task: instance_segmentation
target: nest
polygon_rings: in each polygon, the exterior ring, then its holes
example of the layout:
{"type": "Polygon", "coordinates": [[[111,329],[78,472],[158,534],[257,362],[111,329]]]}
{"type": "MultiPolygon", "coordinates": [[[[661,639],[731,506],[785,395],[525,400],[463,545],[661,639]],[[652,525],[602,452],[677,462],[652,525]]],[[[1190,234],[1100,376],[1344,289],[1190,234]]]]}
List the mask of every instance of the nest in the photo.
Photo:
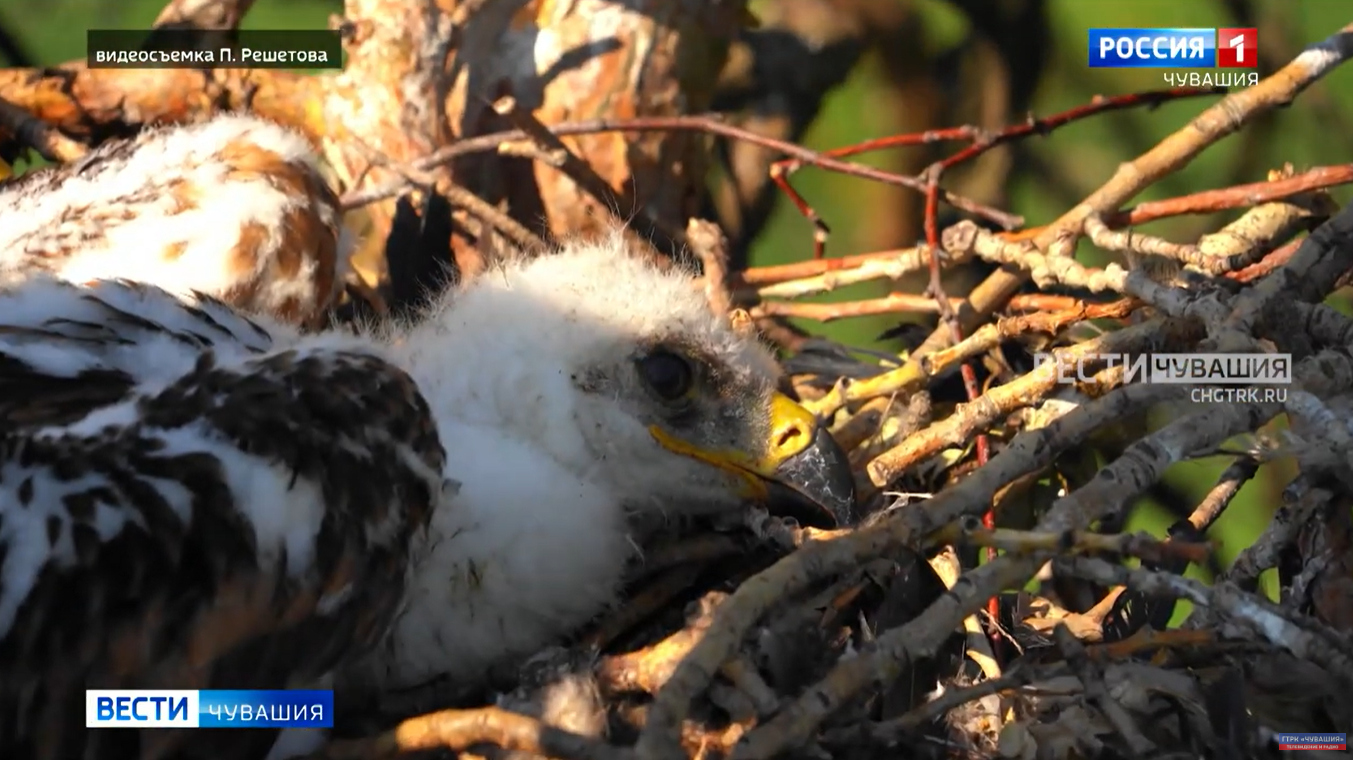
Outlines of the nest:
{"type": "MultiPolygon", "coordinates": [[[[1353,721],[1353,524],[1347,499],[1353,494],[1353,321],[1323,303],[1353,272],[1353,209],[1339,210],[1324,189],[1353,181],[1349,165],[1273,171],[1267,180],[1123,208],[1130,199],[1222,138],[1291,101],[1353,52],[1353,30],[1345,28],[1250,88],[1224,96],[1050,225],[1025,230],[1021,218],[957,195],[940,184],[946,171],[996,146],[1109,111],[1226,93],[1211,87],[1116,96],[993,132],[968,126],[874,141],[902,147],[952,138],[968,144],[914,177],[867,168],[794,144],[806,121],[775,135],[713,117],[671,112],[673,102],[718,102],[698,88],[671,99],[655,70],[672,51],[706,50],[703,29],[729,28],[743,3],[669,3],[663,10],[683,23],[643,24],[618,14],[617,43],[662,53],[606,59],[610,78],[510,84],[515,96],[467,91],[382,52],[413,49],[438,24],[385,0],[348,2],[348,70],[304,85],[277,72],[165,73],[164,91],[210,90],[213,97],[156,99],[146,92],[122,92],[96,68],[69,73],[78,86],[38,69],[0,80],[20,108],[0,101],[0,127],[53,160],[76,160],[85,149],[68,135],[92,137],[145,120],[189,118],[178,109],[253,102],[262,114],[309,131],[337,164],[348,210],[372,205],[373,238],[410,257],[353,283],[345,318],[399,314],[442,274],[447,236],[460,276],[475,276],[485,251],[498,244],[530,253],[553,231],[585,230],[616,209],[635,209],[635,247],[699,273],[712,303],[737,310],[789,353],[790,390],[825,421],[856,464],[862,524],[823,532],[755,514],[739,526],[690,526],[634,566],[625,603],[571,641],[501,675],[492,693],[458,694],[437,684],[346,716],[342,735],[315,758],[366,760],[413,752],[622,760],[995,756],[1033,760],[1099,756],[1263,757],[1274,753],[1276,731],[1344,731],[1353,721]],[[681,193],[703,180],[693,168],[708,159],[697,132],[772,154],[750,199],[780,190],[818,227],[812,261],[748,269],[736,266],[717,227],[679,214],[681,193]],[[910,249],[824,258],[825,226],[787,179],[804,165],[911,188],[926,195],[925,241],[910,249]],[[1265,353],[1291,356],[1292,383],[1279,392],[1199,404],[1184,386],[1132,383],[1118,357],[1154,352],[1265,353]],[[1211,586],[1182,575],[1212,552],[1202,536],[1261,467],[1279,458],[1297,465],[1271,524],[1211,586]],[[1233,462],[1204,499],[1162,539],[1120,532],[1127,511],[1173,464],[1214,454],[1233,462]],[[903,335],[910,351],[879,357],[791,330],[784,318],[828,319],[910,311],[939,313],[939,327],[903,335]],[[450,97],[475,133],[449,144],[361,96],[450,97]],[[929,292],[829,305],[795,300],[855,283],[899,278],[929,272],[929,292]],[[1243,214],[1189,245],[1127,230],[1163,217],[1234,209],[1243,214]],[[278,93],[307,92],[347,115],[344,135],[330,134],[278,93]],[[959,299],[945,293],[941,273],[982,265],[985,281],[959,299]],[[1093,269],[1070,256],[1082,238],[1126,262],[1093,269]],[[1283,590],[1276,603],[1257,591],[1260,572],[1277,569],[1283,590]],[[1180,598],[1195,605],[1184,625],[1169,626],[1180,598]],[[941,204],[970,217],[941,229],[941,204]],[[1148,410],[1170,412],[1167,425],[1147,424],[1148,410]],[[376,164],[365,151],[374,143],[389,153],[376,164]],[[589,120],[561,122],[574,104],[589,120]],[[1265,426],[1286,414],[1285,434],[1265,426]]],[[[845,76],[824,57],[859,55],[846,33],[812,49],[818,99],[845,76]]],[[[247,3],[209,3],[223,18],[193,19],[174,1],[161,19],[207,27],[233,25],[247,3]]],[[[468,2],[455,5],[451,27],[483,22],[515,34],[527,27],[468,2]]],[[[456,61],[501,74],[511,65],[462,39],[456,61]]],[[[566,38],[587,32],[579,13],[530,22],[566,38]]],[[[733,63],[784,39],[739,35],[733,63]]]]}
{"type": "MultiPolygon", "coordinates": [[[[1259,757],[1275,752],[1278,731],[1337,732],[1353,720],[1353,662],[1344,626],[1352,543],[1343,470],[1353,458],[1345,405],[1353,389],[1353,322],[1319,303],[1353,270],[1353,209],[1341,212],[1322,188],[1349,178],[1333,169],[1275,170],[1265,182],[1117,210],[1164,167],[1180,165],[1235,126],[1286,100],[1325,70],[1300,57],[1279,74],[1208,109],[1182,131],[1124,168],[1098,192],[1049,227],[1000,234],[967,220],[942,230],[928,211],[928,243],[909,250],[730,272],[720,236],[694,222],[685,234],[713,297],[775,337],[785,315],[825,319],[939,303],[940,329],[916,334],[903,356],[878,357],[806,335],[784,337],[792,389],[852,453],[865,520],[849,530],[817,531],[758,514],[737,528],[697,528],[648,552],[634,569],[626,603],[565,646],[547,650],[498,682],[496,695],[419,694],[423,716],[363,725],[373,736],[340,739],[318,756],[357,760],[403,750],[584,759],[959,756],[1034,758],[1176,756],[1259,757]],[[1224,404],[1191,404],[1185,387],[1127,383],[1126,368],[1103,358],[1149,352],[1282,352],[1294,360],[1291,391],[1224,404]],[[1182,575],[1211,554],[1203,536],[1258,468],[1278,458],[1295,459],[1300,470],[1267,532],[1209,587],[1182,575]],[[1220,452],[1234,460],[1209,494],[1162,539],[1118,532],[1130,505],[1173,463],[1220,452]],[[1236,221],[1191,245],[1121,231],[1128,225],[1201,209],[1248,208],[1236,221]],[[791,299],[847,284],[931,270],[929,293],[847,304],[800,304],[791,299]],[[999,266],[967,302],[984,320],[963,329],[934,273],[974,261],[999,266]],[[1079,235],[1126,257],[1131,267],[1089,268],[1066,255],[1079,235]],[[1277,566],[1285,588],[1277,604],[1258,594],[1258,574],[1277,566]],[[1284,412],[1294,421],[1292,432],[1270,435],[1263,426],[1284,412]],[[1196,606],[1183,626],[1169,626],[1180,598],[1196,606]],[[1144,420],[1153,408],[1176,416],[1162,428],[1144,420]],[[1074,384],[1060,382],[1067,364],[1077,368],[1074,384]]],[[[1122,96],[993,134],[971,133],[976,151],[1094,113],[1201,94],[1195,90],[1122,96]]]]}

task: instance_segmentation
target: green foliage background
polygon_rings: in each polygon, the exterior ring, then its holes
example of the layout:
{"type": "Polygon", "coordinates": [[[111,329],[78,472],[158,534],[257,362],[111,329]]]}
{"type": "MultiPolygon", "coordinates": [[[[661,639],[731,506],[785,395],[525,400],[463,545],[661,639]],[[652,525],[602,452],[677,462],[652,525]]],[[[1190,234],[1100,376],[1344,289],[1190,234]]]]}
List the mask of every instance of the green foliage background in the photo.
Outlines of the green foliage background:
{"type": "MultiPolygon", "coordinates": [[[[1166,87],[1159,70],[1090,70],[1086,65],[1086,29],[1093,27],[1181,27],[1258,26],[1262,74],[1266,75],[1311,42],[1322,39],[1349,21],[1353,5],[1343,0],[1050,0],[1045,4],[1052,48],[1031,102],[1034,113],[1044,115],[1088,102],[1096,94],[1108,95],[1166,87]],[[1253,23],[1236,23],[1243,14],[1252,14],[1253,23]]],[[[1047,223],[1110,177],[1119,163],[1135,157],[1187,122],[1214,99],[1171,103],[1154,112],[1134,110],[1083,121],[1017,147],[1021,157],[1007,185],[1008,206],[1032,225],[1047,223]],[[1038,171],[1020,171],[1023,165],[1045,167],[1038,171]]],[[[1144,193],[1137,202],[1263,179],[1266,171],[1289,161],[1299,169],[1353,161],[1353,66],[1345,66],[1301,96],[1294,106],[1259,121],[1260,141],[1230,137],[1182,170],[1144,193]]],[[[0,19],[40,65],[84,57],[86,28],[148,28],[163,0],[0,0],[0,19]]],[[[812,148],[827,148],[902,131],[909,103],[897,97],[876,52],[867,55],[845,84],[832,94],[804,141],[812,148]]],[[[911,242],[880,239],[879,228],[895,227],[896,197],[861,181],[808,170],[796,175],[795,184],[833,227],[829,254],[840,255],[911,242]]],[[[927,57],[964,56],[971,24],[958,6],[999,8],[1021,2],[967,0],[956,5],[946,0],[875,0],[908,3],[927,57]]],[[[1247,487],[1213,531],[1225,563],[1259,534],[1276,504],[1285,477],[1271,471],[1247,487]]],[[[811,255],[810,226],[783,202],[753,250],[753,265],[799,260],[811,255]]],[[[261,0],[247,17],[245,28],[317,28],[342,7],[336,0],[261,0]]],[[[1183,464],[1170,473],[1170,484],[1196,498],[1208,489],[1224,465],[1220,461],[1183,464]]],[[[810,326],[837,339],[863,345],[896,320],[872,319],[810,326]]],[[[1151,227],[1152,232],[1187,241],[1226,222],[1234,215],[1169,220],[1151,227]]],[[[1161,532],[1174,519],[1149,500],[1135,514],[1131,527],[1161,532]]],[[[898,152],[866,156],[861,161],[885,168],[902,168],[898,152]]],[[[859,288],[831,294],[834,299],[863,297],[859,288]]],[[[1348,193],[1336,190],[1337,200],[1346,201],[1348,193]]],[[[779,0],[759,0],[761,9],[779,0]]]]}

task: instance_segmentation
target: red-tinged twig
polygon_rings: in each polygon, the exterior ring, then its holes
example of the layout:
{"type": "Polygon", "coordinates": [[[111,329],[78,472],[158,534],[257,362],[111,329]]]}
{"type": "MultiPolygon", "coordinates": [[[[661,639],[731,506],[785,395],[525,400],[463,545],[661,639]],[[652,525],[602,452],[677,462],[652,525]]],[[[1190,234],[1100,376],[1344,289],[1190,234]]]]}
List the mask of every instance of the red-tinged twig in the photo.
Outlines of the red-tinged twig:
{"type": "Polygon", "coordinates": [[[1048,313],[1065,312],[1076,310],[1093,310],[1102,304],[1087,304],[1077,298],[1070,296],[1039,293],[1028,293],[1014,296],[1008,303],[1005,311],[1020,313],[1035,313],[1044,312],[1048,313]]]}
{"type": "MultiPolygon", "coordinates": [[[[1096,96],[1090,103],[1039,119],[1031,116],[1025,121],[993,132],[969,125],[879,138],[822,152],[823,157],[842,158],[885,149],[952,141],[969,140],[971,144],[948,158],[934,164],[920,175],[927,198],[927,208],[932,204],[931,195],[939,191],[936,185],[941,174],[948,168],[970,160],[1001,144],[1033,135],[1045,135],[1066,124],[1098,114],[1138,107],[1155,107],[1168,101],[1204,95],[1226,94],[1226,88],[1175,88],[1164,90],[1109,97],[1096,96]]],[[[771,164],[770,177],[796,208],[814,227],[814,260],[822,260],[825,254],[825,244],[831,230],[811,206],[789,183],[789,175],[811,163],[794,157],[771,164]]],[[[928,211],[926,217],[928,223],[933,223],[934,215],[928,211]]]]}
{"type": "MultiPolygon", "coordinates": [[[[1288,178],[1204,191],[1162,200],[1145,202],[1137,206],[1103,216],[1109,229],[1119,229],[1184,215],[1216,213],[1285,199],[1298,194],[1353,183],[1353,163],[1315,168],[1288,178]]],[[[908,249],[890,249],[827,259],[809,260],[787,264],[751,268],[731,275],[733,287],[755,287],[781,283],[858,267],[869,262],[896,258],[908,249]]],[[[1010,243],[1037,237],[1046,228],[1041,226],[995,234],[1010,243]]]]}
{"type": "Polygon", "coordinates": [[[1281,246],[1268,254],[1261,260],[1251,265],[1236,271],[1227,273],[1226,277],[1245,283],[1252,282],[1269,274],[1281,267],[1289,261],[1300,247],[1303,239],[1298,239],[1281,246]]]}
{"type": "Polygon", "coordinates": [[[929,179],[925,219],[927,239],[931,239],[932,231],[937,237],[937,206],[931,198],[943,173],[952,167],[974,159],[999,145],[1032,135],[1046,136],[1056,129],[1076,121],[1096,115],[1137,107],[1153,108],[1172,100],[1209,95],[1224,95],[1228,91],[1226,87],[1192,88],[1185,87],[1108,97],[1096,96],[1090,103],[1039,119],[1031,116],[1023,123],[1009,126],[997,132],[984,134],[974,139],[972,144],[949,157],[935,163],[923,173],[929,179]]]}
{"type": "MultiPolygon", "coordinates": [[[[842,158],[889,148],[935,143],[935,142],[976,139],[982,131],[972,125],[877,138],[854,144],[824,151],[822,155],[833,158],[842,158]]],[[[823,260],[825,251],[825,243],[831,231],[813,207],[788,183],[788,176],[804,166],[805,162],[796,157],[774,162],[769,169],[770,178],[814,228],[814,247],[813,260],[823,260]]]]}
{"type": "MultiPolygon", "coordinates": [[[[924,183],[917,178],[836,160],[811,149],[758,134],[725,122],[716,114],[664,117],[644,117],[628,119],[600,119],[547,125],[549,133],[562,137],[617,132],[695,131],[753,143],[801,160],[818,168],[851,176],[924,191],[924,183]]],[[[524,130],[515,129],[457,141],[413,163],[413,168],[422,171],[432,170],[464,155],[499,150],[502,146],[532,139],[524,130]]],[[[1013,229],[1024,224],[1021,217],[979,203],[947,191],[942,191],[941,199],[958,209],[993,222],[1005,229],[1013,229]]],[[[349,210],[400,195],[411,185],[406,180],[398,179],[370,189],[346,194],[341,198],[343,210],[349,210]]]]}
{"type": "Polygon", "coordinates": [[[1301,193],[1353,183],[1353,163],[1315,168],[1288,178],[1259,182],[1200,192],[1174,198],[1148,202],[1105,216],[1104,221],[1111,229],[1133,226],[1163,218],[1192,214],[1203,214],[1252,206],[1284,199],[1301,193]]]}
{"type": "MultiPolygon", "coordinates": [[[[939,241],[937,224],[930,223],[938,203],[938,181],[941,170],[937,164],[925,173],[927,180],[926,203],[926,244],[929,255],[929,282],[926,295],[930,297],[937,308],[941,321],[947,325],[954,344],[961,343],[964,338],[963,330],[956,316],[955,305],[943,290],[940,259],[942,249],[939,241]]],[[[999,632],[999,598],[994,596],[988,600],[987,609],[992,624],[991,642],[993,655],[998,663],[1003,659],[1003,646],[999,632]]],[[[968,402],[973,402],[982,395],[972,363],[965,361],[959,368],[968,402]]],[[[979,433],[975,440],[976,463],[980,467],[988,463],[990,454],[989,437],[984,433],[979,433]]],[[[982,523],[988,528],[995,528],[994,509],[988,508],[982,523]]],[[[986,556],[988,561],[994,560],[996,554],[994,549],[987,549],[986,556]]]]}
{"type": "MultiPolygon", "coordinates": [[[[948,326],[953,344],[960,344],[965,337],[962,326],[958,321],[954,305],[945,292],[942,285],[940,253],[937,224],[930,223],[937,208],[939,168],[927,172],[928,180],[926,207],[926,241],[930,256],[929,261],[930,279],[927,293],[938,307],[941,320],[948,326]]],[[[1004,646],[1000,624],[1000,604],[998,596],[994,595],[987,600],[986,608],[990,622],[989,635],[993,657],[999,665],[1004,659],[1004,646]]],[[[968,402],[973,402],[982,395],[972,362],[964,362],[959,368],[968,402]]],[[[975,437],[975,451],[977,466],[986,466],[990,456],[990,442],[986,433],[982,432],[975,437]]],[[[994,500],[983,515],[983,525],[989,529],[995,529],[994,500]]],[[[985,553],[988,563],[996,558],[995,548],[988,548],[985,553]]]]}

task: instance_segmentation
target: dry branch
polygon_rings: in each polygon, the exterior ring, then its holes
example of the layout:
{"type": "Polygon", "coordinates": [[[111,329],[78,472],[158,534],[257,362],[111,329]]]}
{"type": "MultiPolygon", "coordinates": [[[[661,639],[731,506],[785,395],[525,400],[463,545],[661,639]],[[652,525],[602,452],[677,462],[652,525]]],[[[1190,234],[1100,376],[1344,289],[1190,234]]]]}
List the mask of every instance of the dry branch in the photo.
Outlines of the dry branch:
{"type": "Polygon", "coordinates": [[[564,760],[626,760],[632,756],[630,752],[597,739],[582,736],[543,724],[536,719],[493,707],[471,710],[449,710],[409,719],[393,730],[373,738],[334,742],[318,757],[324,760],[379,760],[413,752],[442,749],[463,750],[482,744],[492,744],[505,749],[531,753],[564,760]]]}
{"type": "Polygon", "coordinates": [[[1090,558],[1067,559],[1058,566],[1062,572],[1089,578],[1099,583],[1123,585],[1143,593],[1177,596],[1221,613],[1247,626],[1254,634],[1297,655],[1328,668],[1347,684],[1353,685],[1353,659],[1330,644],[1329,638],[1303,629],[1274,605],[1224,580],[1208,587],[1196,581],[1178,576],[1141,569],[1133,569],[1090,558]]]}

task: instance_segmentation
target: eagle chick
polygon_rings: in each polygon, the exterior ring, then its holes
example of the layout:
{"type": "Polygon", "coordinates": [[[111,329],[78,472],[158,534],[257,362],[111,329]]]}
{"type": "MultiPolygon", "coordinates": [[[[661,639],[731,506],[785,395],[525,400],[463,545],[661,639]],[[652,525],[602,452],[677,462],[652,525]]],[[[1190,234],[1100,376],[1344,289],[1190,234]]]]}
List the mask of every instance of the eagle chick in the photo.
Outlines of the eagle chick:
{"type": "Polygon", "coordinates": [[[146,285],[111,280],[82,287],[39,276],[0,294],[0,668],[0,757],[158,758],[196,742],[224,756],[253,757],[257,747],[226,754],[223,737],[149,733],[140,745],[127,745],[123,732],[84,732],[81,695],[84,688],[283,688],[334,676],[341,692],[400,690],[442,675],[472,685],[496,662],[519,661],[584,624],[614,601],[625,566],[635,552],[634,526],[657,516],[715,514],[756,500],[827,526],[851,520],[853,481],[845,456],[811,414],[776,390],[777,364],[759,341],[711,310],[690,278],[627,255],[620,235],[490,270],[442,298],[414,323],[379,332],[307,334],[265,317],[247,318],[211,298],[185,299],[146,285]]]}

